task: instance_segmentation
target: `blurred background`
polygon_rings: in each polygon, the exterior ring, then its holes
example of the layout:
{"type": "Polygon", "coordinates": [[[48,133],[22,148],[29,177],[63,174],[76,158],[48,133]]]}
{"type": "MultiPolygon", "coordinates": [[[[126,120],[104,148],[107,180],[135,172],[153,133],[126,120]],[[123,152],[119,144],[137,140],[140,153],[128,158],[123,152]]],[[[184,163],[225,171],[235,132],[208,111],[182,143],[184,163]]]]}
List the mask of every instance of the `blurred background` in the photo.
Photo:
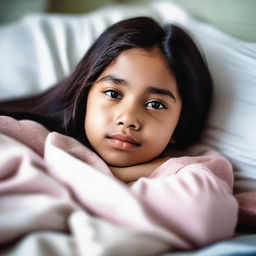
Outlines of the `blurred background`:
{"type": "Polygon", "coordinates": [[[82,13],[94,10],[100,7],[112,4],[123,4],[146,3],[152,1],[150,0],[91,0],[0,0],[0,23],[4,23],[11,22],[21,17],[25,14],[32,12],[39,12],[62,13],[82,13]]]}
{"type": "MultiPolygon", "coordinates": [[[[226,32],[241,39],[256,42],[256,0],[178,0],[164,0],[167,1],[172,1],[179,4],[182,7],[188,10],[192,15],[213,25],[226,32]]],[[[60,13],[66,13],[75,14],[88,12],[107,5],[120,4],[146,4],[155,1],[163,1],[161,0],[0,0],[0,25],[13,22],[28,13],[35,12],[60,13]]]]}

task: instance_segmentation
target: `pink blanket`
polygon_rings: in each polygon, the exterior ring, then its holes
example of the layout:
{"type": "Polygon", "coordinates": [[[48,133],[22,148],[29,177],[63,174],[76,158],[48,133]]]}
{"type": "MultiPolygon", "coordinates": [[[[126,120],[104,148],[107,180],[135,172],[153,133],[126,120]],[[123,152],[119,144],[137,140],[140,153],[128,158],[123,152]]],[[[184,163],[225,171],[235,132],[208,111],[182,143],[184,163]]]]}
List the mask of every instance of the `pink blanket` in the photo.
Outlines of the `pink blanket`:
{"type": "MultiPolygon", "coordinates": [[[[216,152],[208,152],[199,157],[186,157],[172,158],[154,171],[151,177],[142,178],[128,186],[120,182],[114,177],[106,164],[94,153],[72,138],[47,130],[39,124],[32,121],[17,121],[8,117],[0,116],[0,123],[0,231],[0,245],[5,245],[5,250],[11,254],[18,250],[22,256],[26,254],[27,245],[35,250],[34,256],[37,250],[46,250],[45,255],[115,255],[146,255],[154,255],[168,250],[177,249],[186,250],[204,246],[217,241],[230,238],[234,235],[238,211],[237,202],[232,195],[233,178],[230,163],[216,152]]],[[[237,196],[241,206],[241,216],[255,215],[254,210],[250,208],[254,196],[250,194],[237,196]]],[[[201,146],[196,151],[205,151],[201,146]]]]}

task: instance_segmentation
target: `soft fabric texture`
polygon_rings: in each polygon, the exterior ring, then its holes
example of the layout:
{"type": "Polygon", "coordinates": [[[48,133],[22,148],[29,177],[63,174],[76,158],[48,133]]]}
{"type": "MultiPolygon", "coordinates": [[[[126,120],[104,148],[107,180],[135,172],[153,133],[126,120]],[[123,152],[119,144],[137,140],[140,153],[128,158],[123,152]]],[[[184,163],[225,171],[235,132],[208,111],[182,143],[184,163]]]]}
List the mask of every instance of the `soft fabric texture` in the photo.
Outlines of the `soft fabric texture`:
{"type": "MultiPolygon", "coordinates": [[[[14,23],[0,27],[0,100],[30,95],[43,91],[70,73],[88,48],[100,33],[111,24],[125,18],[141,15],[145,15],[155,18],[162,23],[173,22],[184,27],[192,34],[207,60],[214,82],[214,103],[211,115],[201,142],[217,150],[230,160],[234,168],[235,179],[234,186],[239,206],[239,222],[251,226],[256,224],[255,218],[256,158],[255,154],[256,134],[256,104],[254,99],[256,94],[256,44],[237,39],[222,32],[206,23],[196,20],[179,7],[167,0],[158,0],[153,3],[142,6],[112,6],[81,15],[55,15],[37,14],[29,15],[14,23]]],[[[26,122],[15,123],[23,133],[18,142],[8,137],[17,137],[15,129],[6,137],[2,138],[1,143],[10,148],[10,152],[16,152],[17,159],[1,153],[7,148],[1,146],[0,163],[6,174],[1,182],[10,178],[19,189],[16,194],[1,194],[1,200],[7,205],[6,212],[0,211],[0,215],[5,217],[6,223],[12,237],[21,235],[21,240],[5,250],[11,255],[27,255],[27,251],[34,255],[56,256],[75,255],[84,255],[85,248],[90,248],[88,255],[100,255],[119,256],[130,250],[132,255],[150,255],[157,251],[169,250],[171,246],[147,233],[129,229],[92,215],[87,208],[82,208],[71,187],[49,174],[43,157],[45,140],[49,132],[39,125],[26,122]],[[15,171],[21,167],[22,162],[25,169],[32,169],[26,177],[17,175],[17,182],[24,178],[24,185],[15,182],[15,171]],[[26,191],[27,184],[35,182],[38,187],[34,186],[34,190],[26,191]],[[26,140],[30,136],[38,142],[33,145],[26,140]],[[47,192],[46,182],[50,184],[51,192],[47,192]],[[3,167],[9,162],[10,169],[3,167]],[[38,185],[38,176],[43,181],[38,185]],[[40,222],[45,218],[48,223],[40,222]],[[34,206],[39,207],[36,213],[34,206]],[[37,135],[32,135],[37,129],[37,135]],[[119,238],[117,243],[112,242],[119,238]],[[44,202],[46,208],[40,203],[44,202]],[[31,151],[31,145],[35,152],[31,151]],[[34,163],[31,159],[37,159],[34,163]],[[31,132],[26,124],[30,126],[31,132]],[[25,157],[26,161],[21,161],[25,157]]],[[[230,255],[256,252],[252,244],[256,241],[255,236],[247,237],[242,236],[235,240],[218,243],[197,253],[218,255],[217,252],[227,249],[230,255]]],[[[99,167],[98,158],[88,152],[79,154],[81,147],[71,147],[66,153],[62,144],[65,140],[56,140],[52,133],[48,145],[62,155],[67,155],[69,159],[78,158],[101,170],[109,170],[102,161],[99,167]]],[[[0,127],[7,130],[11,120],[5,120],[0,127]]],[[[78,142],[67,140],[75,146],[78,142]]],[[[2,239],[4,233],[1,229],[0,238],[2,239]]],[[[194,255],[185,252],[181,255],[194,255]]],[[[69,167],[73,174],[74,167],[69,167]]],[[[85,169],[93,170],[86,165],[85,169]]],[[[107,172],[107,178],[112,174],[107,172]]],[[[189,168],[188,173],[193,172],[189,168]]],[[[189,217],[189,223],[193,222],[189,217]]]]}
{"type": "MultiPolygon", "coordinates": [[[[171,158],[157,168],[150,177],[142,177],[128,186],[116,179],[102,160],[94,153],[74,139],[55,132],[49,132],[42,126],[32,121],[17,121],[11,117],[0,116],[0,145],[2,152],[0,162],[0,202],[0,226],[1,232],[0,243],[4,245],[18,238],[23,239],[36,239],[33,235],[46,237],[51,236],[53,240],[56,232],[63,234],[58,238],[67,244],[70,239],[81,256],[88,252],[88,247],[83,242],[83,236],[99,250],[105,253],[100,255],[111,255],[111,250],[125,249],[134,244],[144,255],[151,255],[173,249],[181,249],[185,250],[198,248],[220,240],[231,238],[234,234],[237,221],[237,212],[238,208],[236,200],[232,195],[233,178],[231,165],[223,156],[202,146],[195,147],[192,153],[200,156],[188,156],[171,158]],[[117,237],[116,240],[105,237],[106,228],[117,237]],[[24,137],[24,133],[31,133],[30,137],[24,137]]],[[[135,255],[129,251],[128,254],[115,254],[118,255],[135,255]]]]}
{"type": "Polygon", "coordinates": [[[207,60],[214,82],[215,91],[214,96],[214,103],[206,131],[202,139],[202,143],[214,148],[230,159],[234,167],[235,179],[235,192],[254,191],[256,186],[256,159],[255,155],[256,135],[256,104],[254,98],[256,94],[256,43],[246,42],[230,36],[205,23],[196,20],[183,10],[169,1],[158,0],[150,4],[139,6],[111,6],[88,13],[79,15],[55,15],[37,14],[29,15],[14,23],[0,27],[0,55],[2,60],[0,64],[0,100],[34,94],[42,91],[65,77],[70,73],[89,47],[100,33],[111,24],[122,19],[134,16],[145,15],[155,18],[162,23],[172,22],[182,26],[192,34],[207,60]]]}
{"type": "Polygon", "coordinates": [[[240,236],[230,240],[220,242],[199,250],[197,250],[193,252],[172,252],[160,255],[163,256],[225,256],[252,256],[256,255],[256,245],[255,243],[256,239],[256,235],[247,235],[243,236],[240,236]]]}

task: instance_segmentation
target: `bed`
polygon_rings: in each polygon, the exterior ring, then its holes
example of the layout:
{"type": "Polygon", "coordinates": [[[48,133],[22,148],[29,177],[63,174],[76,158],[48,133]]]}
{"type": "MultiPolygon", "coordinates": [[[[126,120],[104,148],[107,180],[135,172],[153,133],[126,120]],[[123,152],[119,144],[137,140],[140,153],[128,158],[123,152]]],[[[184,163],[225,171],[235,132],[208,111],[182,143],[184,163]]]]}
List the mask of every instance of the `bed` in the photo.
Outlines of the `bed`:
{"type": "MultiPolygon", "coordinates": [[[[88,48],[100,33],[109,25],[122,19],[135,16],[150,16],[163,23],[169,22],[177,24],[190,31],[206,58],[213,77],[215,89],[214,94],[214,105],[205,131],[200,142],[218,150],[233,163],[235,178],[234,194],[250,193],[251,214],[244,215],[244,223],[251,229],[239,230],[234,238],[226,241],[222,241],[192,252],[181,251],[181,252],[168,251],[161,253],[163,246],[144,234],[130,233],[99,218],[92,218],[89,213],[82,210],[75,205],[65,206],[65,195],[59,202],[65,209],[65,215],[51,215],[51,210],[41,207],[33,208],[33,201],[46,200],[43,196],[34,198],[31,193],[30,210],[24,211],[21,200],[20,207],[16,205],[17,209],[23,209],[21,212],[13,212],[8,200],[8,195],[0,190],[0,255],[54,255],[58,256],[71,255],[102,255],[106,256],[139,255],[160,255],[164,256],[175,255],[240,255],[256,255],[256,222],[254,218],[256,201],[253,196],[256,189],[256,105],[255,101],[256,91],[256,43],[242,40],[232,36],[192,16],[182,8],[170,1],[162,0],[143,5],[112,5],[83,14],[76,15],[60,14],[30,14],[15,22],[0,26],[0,54],[1,58],[0,69],[0,100],[22,97],[35,94],[45,90],[68,75],[73,69],[88,48]],[[58,221],[63,223],[71,211],[76,211],[69,220],[72,233],[68,227],[51,229],[46,222],[39,227],[35,226],[25,230],[25,224],[33,218],[58,221]],[[6,234],[12,234],[14,239],[6,239],[6,234]],[[23,230],[20,234],[15,234],[17,230],[23,230]],[[38,212],[33,215],[32,210],[38,212]]],[[[17,142],[3,139],[1,145],[10,145],[17,142]]],[[[49,147],[57,157],[61,153],[49,147]]],[[[7,152],[0,147],[2,157],[7,152]]],[[[1,178],[0,184],[4,184],[5,179],[1,178]]],[[[19,150],[26,150],[19,144],[19,150]]],[[[3,162],[0,155],[0,167],[3,162]]],[[[25,189],[23,194],[30,193],[25,189]]],[[[47,204],[53,204],[47,200],[47,204]]]]}

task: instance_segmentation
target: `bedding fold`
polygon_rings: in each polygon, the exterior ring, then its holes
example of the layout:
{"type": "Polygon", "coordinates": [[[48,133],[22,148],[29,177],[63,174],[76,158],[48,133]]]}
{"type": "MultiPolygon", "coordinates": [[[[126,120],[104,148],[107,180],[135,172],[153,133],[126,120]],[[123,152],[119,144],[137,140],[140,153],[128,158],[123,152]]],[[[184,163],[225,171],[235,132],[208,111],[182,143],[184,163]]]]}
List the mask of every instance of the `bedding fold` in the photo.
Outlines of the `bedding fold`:
{"type": "MultiPolygon", "coordinates": [[[[155,255],[170,250],[186,250],[198,248],[233,236],[237,220],[237,203],[232,194],[233,179],[231,175],[232,169],[223,157],[216,153],[207,153],[201,157],[179,157],[172,165],[168,161],[154,172],[150,178],[142,177],[137,182],[127,185],[117,180],[99,156],[74,139],[55,132],[50,132],[40,125],[32,121],[18,121],[10,117],[0,116],[0,146],[2,152],[0,156],[0,225],[1,233],[0,242],[2,246],[16,241],[15,246],[7,249],[11,252],[29,240],[38,242],[39,237],[53,237],[71,243],[78,255],[89,255],[90,248],[95,248],[95,255],[115,255],[110,252],[121,250],[120,244],[128,250],[116,255],[133,255],[129,250],[133,246],[144,255],[155,255]],[[83,236],[87,237],[88,244],[83,244],[83,236]],[[225,169],[227,176],[220,172],[221,167],[225,169]],[[113,235],[113,239],[106,235],[106,230],[113,235]],[[220,209],[217,214],[211,215],[210,212],[216,213],[216,209],[220,209]],[[148,246],[153,241],[154,246],[148,246]],[[166,168],[171,170],[166,173],[166,168]]],[[[200,151],[205,151],[203,146],[200,151]]]]}

